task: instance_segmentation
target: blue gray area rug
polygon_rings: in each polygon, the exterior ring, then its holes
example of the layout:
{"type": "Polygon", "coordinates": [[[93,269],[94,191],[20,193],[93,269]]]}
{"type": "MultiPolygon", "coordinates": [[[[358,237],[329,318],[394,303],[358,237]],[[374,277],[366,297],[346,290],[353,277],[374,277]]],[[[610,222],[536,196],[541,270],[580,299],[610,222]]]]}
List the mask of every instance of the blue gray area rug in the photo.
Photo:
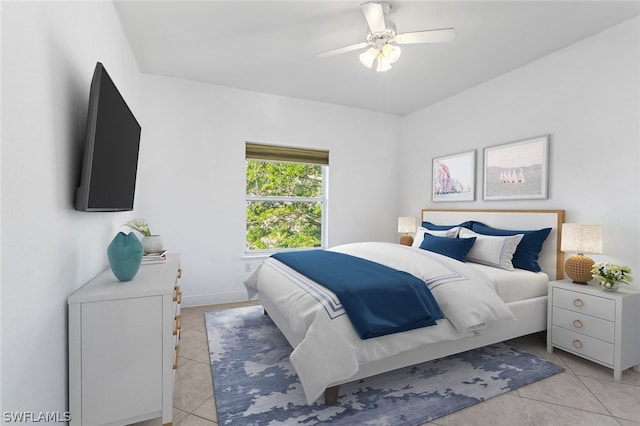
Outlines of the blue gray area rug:
{"type": "Polygon", "coordinates": [[[286,340],[260,306],[205,313],[218,420],[220,425],[311,425],[329,423],[333,425],[418,425],[561,372],[563,368],[513,347],[501,343],[350,383],[341,386],[337,405],[327,406],[321,401],[308,405],[295,372],[288,359],[292,349],[286,340]]]}

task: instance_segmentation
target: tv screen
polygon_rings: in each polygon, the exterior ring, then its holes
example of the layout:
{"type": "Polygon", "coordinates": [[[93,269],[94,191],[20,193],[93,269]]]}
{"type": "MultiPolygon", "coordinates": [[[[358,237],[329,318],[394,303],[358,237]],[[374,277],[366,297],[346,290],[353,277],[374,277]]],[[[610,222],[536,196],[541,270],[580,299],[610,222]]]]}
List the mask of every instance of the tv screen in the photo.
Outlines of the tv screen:
{"type": "Polygon", "coordinates": [[[127,211],[133,208],[141,127],[102,64],[97,62],[91,83],[82,168],[79,186],[76,191],[75,208],[81,211],[127,211]]]}

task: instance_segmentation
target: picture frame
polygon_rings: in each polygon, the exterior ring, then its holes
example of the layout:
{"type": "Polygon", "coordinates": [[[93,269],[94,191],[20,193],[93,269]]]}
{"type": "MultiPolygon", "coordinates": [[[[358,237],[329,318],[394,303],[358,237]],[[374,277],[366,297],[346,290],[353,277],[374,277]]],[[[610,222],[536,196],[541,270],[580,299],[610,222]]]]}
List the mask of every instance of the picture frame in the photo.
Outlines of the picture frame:
{"type": "Polygon", "coordinates": [[[531,138],[484,149],[484,159],[483,200],[489,200],[542,199],[546,199],[548,195],[548,164],[549,134],[531,138]]]}
{"type": "Polygon", "coordinates": [[[432,202],[448,202],[475,201],[476,150],[440,157],[433,158],[432,163],[432,202]]]}

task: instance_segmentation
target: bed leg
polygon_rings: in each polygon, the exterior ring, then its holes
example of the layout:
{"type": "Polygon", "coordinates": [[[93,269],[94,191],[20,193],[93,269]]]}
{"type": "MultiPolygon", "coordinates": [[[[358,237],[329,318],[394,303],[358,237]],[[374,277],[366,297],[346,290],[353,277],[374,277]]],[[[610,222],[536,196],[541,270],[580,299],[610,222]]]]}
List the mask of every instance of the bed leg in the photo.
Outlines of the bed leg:
{"type": "Polygon", "coordinates": [[[333,386],[325,389],[324,394],[324,400],[326,405],[333,405],[337,403],[339,392],[339,385],[335,386],[333,386]]]}
{"type": "Polygon", "coordinates": [[[266,309],[263,309],[263,314],[268,316],[268,311],[267,313],[266,309]]]}

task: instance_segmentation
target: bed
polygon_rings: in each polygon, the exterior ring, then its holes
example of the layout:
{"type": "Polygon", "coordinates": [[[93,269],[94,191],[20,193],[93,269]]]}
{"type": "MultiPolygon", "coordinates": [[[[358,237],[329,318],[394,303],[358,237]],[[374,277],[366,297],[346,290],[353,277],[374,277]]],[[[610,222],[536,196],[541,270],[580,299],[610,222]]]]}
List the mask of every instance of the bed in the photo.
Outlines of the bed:
{"type": "Polygon", "coordinates": [[[563,259],[559,247],[559,234],[564,218],[564,210],[446,210],[424,209],[421,213],[422,222],[429,230],[419,229],[413,247],[390,243],[357,243],[338,246],[329,250],[371,260],[414,275],[424,280],[443,309],[444,319],[437,320],[437,325],[363,339],[358,335],[335,294],[287,265],[273,258],[266,259],[244,282],[251,298],[257,295],[265,310],[293,348],[290,359],[302,384],[307,401],[311,404],[323,395],[326,404],[336,403],[341,384],[525,335],[546,330],[548,281],[562,278],[563,259]],[[500,230],[538,231],[549,228],[537,258],[539,272],[514,267],[510,270],[473,262],[460,262],[418,247],[425,232],[429,234],[424,240],[442,237],[455,229],[460,238],[478,237],[468,256],[482,244],[517,239],[516,245],[522,241],[522,233],[503,239],[483,236],[488,234],[501,235],[500,230]],[[477,309],[464,304],[477,301],[484,305],[477,309]],[[464,223],[466,229],[455,226],[464,223]],[[479,237],[478,230],[485,232],[479,237]]]}

